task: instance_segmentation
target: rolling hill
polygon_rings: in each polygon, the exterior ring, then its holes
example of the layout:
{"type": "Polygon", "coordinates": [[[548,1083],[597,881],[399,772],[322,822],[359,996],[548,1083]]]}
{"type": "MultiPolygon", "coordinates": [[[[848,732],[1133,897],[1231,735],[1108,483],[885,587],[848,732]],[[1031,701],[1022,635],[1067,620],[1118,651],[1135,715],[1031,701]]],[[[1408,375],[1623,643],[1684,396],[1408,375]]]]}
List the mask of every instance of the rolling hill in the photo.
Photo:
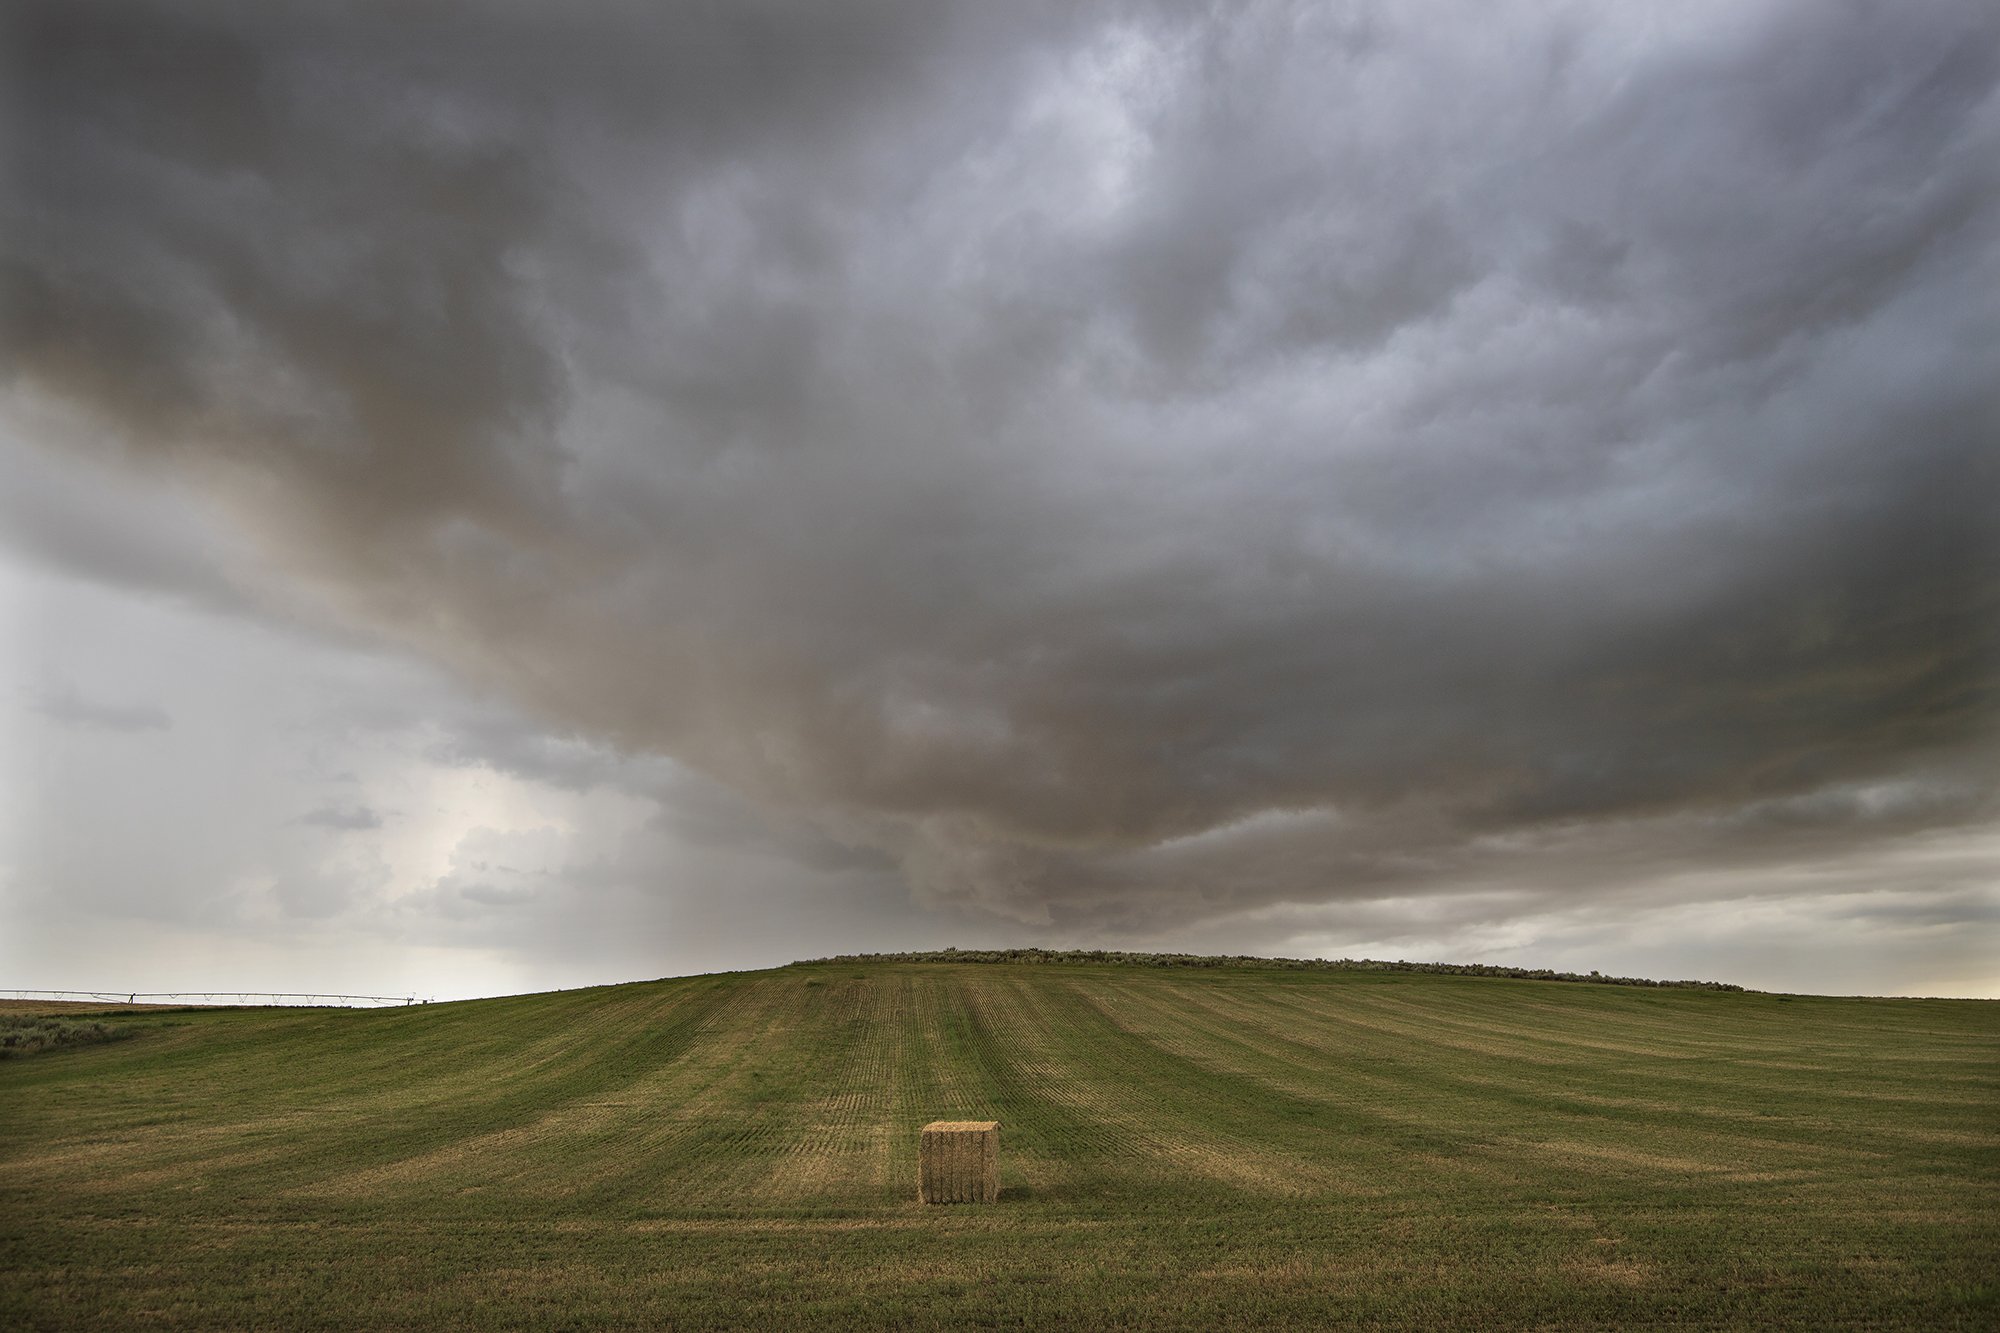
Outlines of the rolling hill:
{"type": "Polygon", "coordinates": [[[0,1324],[13,1328],[681,1328],[730,1325],[1222,1327],[1339,1322],[1386,1327],[1992,1327],[2000,1304],[2000,1003],[1838,999],[1389,972],[842,960],[764,971],[401,1009],[151,1011],[119,1017],[134,1039],[0,1062],[0,1324]],[[1002,1199],[989,1207],[927,1208],[915,1201],[917,1129],[930,1119],[1000,1119],[1002,1199]]]}

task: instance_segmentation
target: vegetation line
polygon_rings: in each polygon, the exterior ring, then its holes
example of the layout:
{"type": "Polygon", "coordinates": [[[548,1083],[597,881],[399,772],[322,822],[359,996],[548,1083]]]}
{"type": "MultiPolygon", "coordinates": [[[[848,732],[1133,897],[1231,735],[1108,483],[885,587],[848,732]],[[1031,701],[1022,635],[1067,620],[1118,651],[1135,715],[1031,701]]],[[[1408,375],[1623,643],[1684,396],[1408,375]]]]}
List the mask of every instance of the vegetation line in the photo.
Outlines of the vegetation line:
{"type": "Polygon", "coordinates": [[[1382,972],[1478,976],[1625,986],[1743,992],[1747,989],[1737,984],[1700,980],[1663,980],[1496,965],[1350,959],[1271,958],[1246,955],[1222,956],[1094,950],[1050,950],[1038,948],[967,950],[949,948],[937,951],[842,955],[796,962],[789,966],[877,963],[937,963],[1107,965],[1164,968],[1232,968],[1266,970],[1382,972]]]}

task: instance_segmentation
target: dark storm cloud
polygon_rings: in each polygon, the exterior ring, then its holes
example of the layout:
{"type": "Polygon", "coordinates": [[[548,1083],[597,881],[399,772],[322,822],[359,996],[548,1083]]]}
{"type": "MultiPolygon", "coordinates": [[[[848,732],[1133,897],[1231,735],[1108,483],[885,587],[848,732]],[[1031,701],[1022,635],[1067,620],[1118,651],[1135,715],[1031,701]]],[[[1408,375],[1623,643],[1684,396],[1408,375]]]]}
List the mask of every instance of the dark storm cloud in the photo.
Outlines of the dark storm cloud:
{"type": "MultiPolygon", "coordinates": [[[[212,495],[315,602],[509,697],[548,727],[479,743],[578,788],[647,755],[696,769],[863,858],[890,857],[920,892],[1032,921],[1143,929],[1283,900],[1316,902],[1460,876],[1524,846],[1570,845],[1577,891],[1692,836],[1721,864],[1803,836],[1875,837],[1854,811],[1889,800],[1902,832],[1991,816],[2000,260],[2000,23],[1986,7],[1939,2],[1834,8],[1808,3],[1566,15],[1540,7],[781,5],[708,7],[19,5],[9,10],[10,185],[0,218],[5,360],[18,400],[92,414],[109,454],[212,495]]],[[[688,819],[736,839],[749,822],[725,803],[688,819]]],[[[75,563],[119,543],[110,532],[64,537],[75,563]]]]}

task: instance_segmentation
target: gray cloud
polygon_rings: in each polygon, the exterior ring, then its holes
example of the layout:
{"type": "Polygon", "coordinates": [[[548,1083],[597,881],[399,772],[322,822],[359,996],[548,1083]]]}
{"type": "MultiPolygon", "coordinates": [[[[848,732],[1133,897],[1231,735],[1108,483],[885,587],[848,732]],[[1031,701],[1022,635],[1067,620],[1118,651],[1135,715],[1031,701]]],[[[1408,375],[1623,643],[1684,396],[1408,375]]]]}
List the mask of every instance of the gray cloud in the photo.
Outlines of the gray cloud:
{"type": "Polygon", "coordinates": [[[504,888],[482,883],[467,884],[459,889],[459,895],[468,901],[490,907],[502,907],[517,906],[530,900],[533,891],[519,887],[504,888]]]}
{"type": "Polygon", "coordinates": [[[34,711],[64,726],[119,733],[131,733],[165,730],[172,728],[172,718],[164,709],[152,704],[115,704],[87,699],[70,690],[58,690],[45,693],[34,703],[34,711]]]}
{"type": "Polygon", "coordinates": [[[360,831],[381,828],[384,821],[380,814],[366,806],[329,806],[316,809],[299,817],[298,823],[337,831],[360,831]]]}
{"type": "MultiPolygon", "coordinates": [[[[16,5],[6,19],[14,129],[0,253],[13,397],[71,418],[106,459],[206,496],[322,617],[427,658],[542,722],[440,740],[575,790],[606,781],[663,793],[694,772],[736,795],[691,796],[661,820],[731,844],[769,838],[821,868],[895,866],[923,900],[1056,929],[1157,931],[1282,903],[1330,903],[1534,868],[1579,900],[1663,861],[1747,866],[1991,819],[1994,793],[1996,286],[2000,281],[2000,19],[1945,2],[1842,8],[1780,2],[1651,23],[1522,7],[1334,12],[1323,6],[772,6],[766,9],[351,8],[303,18],[256,5],[16,5]]],[[[100,573],[132,564],[117,533],[68,531],[46,549],[100,573]]]]}

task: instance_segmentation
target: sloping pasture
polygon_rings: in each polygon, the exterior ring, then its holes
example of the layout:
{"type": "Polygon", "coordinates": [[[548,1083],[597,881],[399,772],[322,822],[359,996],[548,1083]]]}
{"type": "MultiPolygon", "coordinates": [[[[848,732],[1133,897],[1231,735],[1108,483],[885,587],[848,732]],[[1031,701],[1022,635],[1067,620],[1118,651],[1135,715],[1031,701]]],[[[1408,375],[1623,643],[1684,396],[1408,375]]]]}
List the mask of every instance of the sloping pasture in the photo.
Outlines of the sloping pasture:
{"type": "Polygon", "coordinates": [[[1046,1324],[1202,1328],[1336,1322],[1389,1327],[1992,1327],[2000,1312],[2000,1004],[1824,999],[1441,976],[910,963],[829,964],[406,1009],[125,1012],[133,1040],[0,1063],[0,1325],[22,1328],[536,1328],[1046,1324]],[[929,1209],[916,1202],[917,1128],[934,1119],[1001,1120],[1001,1202],[929,1209]]]}

